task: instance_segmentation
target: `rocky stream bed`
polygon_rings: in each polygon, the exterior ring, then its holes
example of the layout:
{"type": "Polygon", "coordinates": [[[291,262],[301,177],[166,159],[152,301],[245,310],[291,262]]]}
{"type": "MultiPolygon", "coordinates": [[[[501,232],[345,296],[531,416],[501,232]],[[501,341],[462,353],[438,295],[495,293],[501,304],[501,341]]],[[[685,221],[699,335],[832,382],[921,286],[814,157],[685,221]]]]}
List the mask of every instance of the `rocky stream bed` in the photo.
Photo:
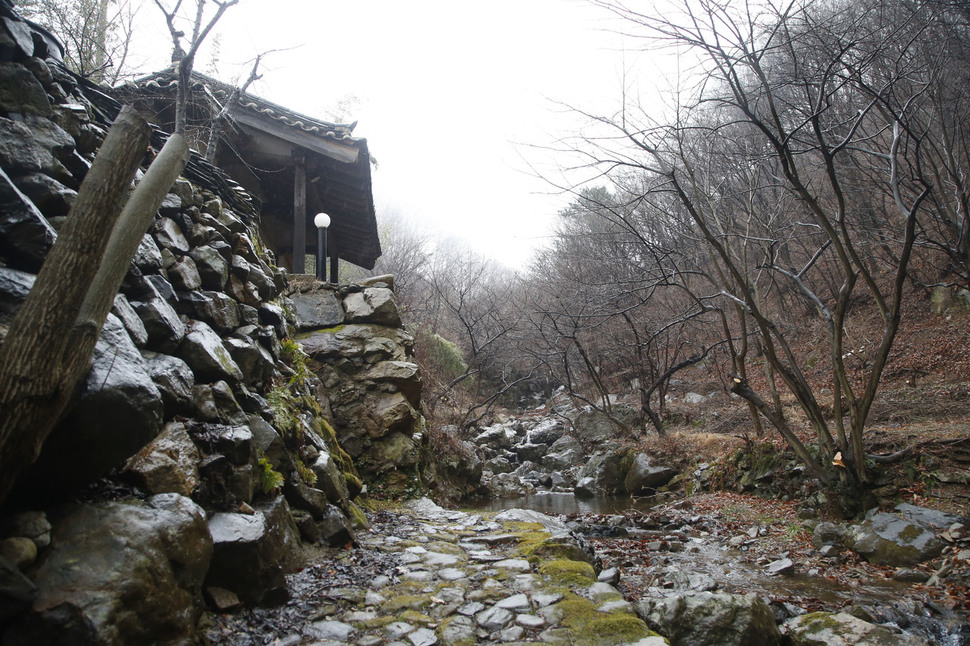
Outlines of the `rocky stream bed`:
{"type": "Polygon", "coordinates": [[[354,550],[320,550],[304,570],[289,577],[290,600],[279,606],[206,616],[202,634],[212,644],[332,645],[337,644],[414,646],[488,643],[629,644],[970,644],[967,616],[966,567],[951,557],[950,578],[939,577],[932,564],[907,569],[872,566],[853,552],[819,546],[819,524],[798,522],[793,506],[728,493],[679,501],[644,512],[554,517],[527,510],[476,513],[442,509],[426,499],[370,513],[370,530],[359,534],[354,550]]]}

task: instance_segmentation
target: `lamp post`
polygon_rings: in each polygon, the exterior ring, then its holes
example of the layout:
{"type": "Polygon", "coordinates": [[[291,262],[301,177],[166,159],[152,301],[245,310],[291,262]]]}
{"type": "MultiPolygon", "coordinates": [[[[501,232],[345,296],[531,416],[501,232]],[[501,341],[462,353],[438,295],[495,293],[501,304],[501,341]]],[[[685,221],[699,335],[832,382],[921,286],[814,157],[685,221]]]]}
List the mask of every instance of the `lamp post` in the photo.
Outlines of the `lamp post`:
{"type": "Polygon", "coordinates": [[[327,280],[326,262],[327,250],[327,229],[331,222],[331,218],[325,213],[318,213],[314,218],[314,224],[317,228],[316,272],[316,279],[323,281],[327,280]]]}

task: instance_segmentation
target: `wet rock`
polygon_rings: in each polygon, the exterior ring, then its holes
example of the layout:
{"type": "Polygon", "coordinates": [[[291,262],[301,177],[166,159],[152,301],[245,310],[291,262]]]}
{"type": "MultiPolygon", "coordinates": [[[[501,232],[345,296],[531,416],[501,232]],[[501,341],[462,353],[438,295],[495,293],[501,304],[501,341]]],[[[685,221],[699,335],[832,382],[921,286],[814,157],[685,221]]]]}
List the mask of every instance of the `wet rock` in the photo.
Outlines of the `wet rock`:
{"type": "Polygon", "coordinates": [[[882,626],[870,623],[846,613],[835,613],[817,612],[795,617],[784,624],[782,629],[792,646],[846,646],[858,644],[890,644],[902,646],[927,646],[931,643],[923,638],[903,633],[898,629],[888,626],[882,626]]]}
{"type": "Polygon", "coordinates": [[[895,506],[895,511],[904,518],[930,527],[935,530],[940,531],[948,529],[953,523],[962,523],[965,519],[957,515],[939,511],[906,503],[901,503],[895,506]]]}
{"type": "Polygon", "coordinates": [[[67,215],[77,198],[77,192],[65,186],[60,182],[46,175],[39,173],[32,173],[15,179],[16,186],[23,192],[48,220],[62,217],[67,215]]]}
{"type": "Polygon", "coordinates": [[[10,62],[0,65],[0,109],[5,113],[16,113],[46,117],[52,114],[51,104],[43,86],[34,74],[24,66],[18,63],[10,62]]]}
{"type": "Polygon", "coordinates": [[[361,358],[373,363],[389,360],[396,361],[410,361],[409,353],[413,345],[413,339],[405,330],[370,324],[348,324],[335,330],[320,330],[300,339],[304,351],[313,358],[321,362],[336,358],[354,359],[361,358]]]}
{"type": "Polygon", "coordinates": [[[357,633],[357,629],[350,625],[339,621],[326,620],[312,623],[306,629],[306,633],[312,638],[323,641],[329,641],[341,643],[346,643],[357,633]]]}
{"type": "Polygon", "coordinates": [[[161,218],[156,221],[153,233],[155,239],[158,246],[163,249],[168,249],[174,252],[176,256],[180,256],[188,252],[191,247],[181,230],[174,220],[167,218],[161,218]]]}
{"type": "Polygon", "coordinates": [[[201,509],[190,500],[176,494],[164,494],[143,501],[97,503],[74,508],[54,522],[53,541],[33,576],[38,590],[30,613],[6,633],[4,643],[13,645],[66,642],[83,645],[150,643],[163,645],[185,643],[192,637],[201,606],[201,586],[213,549],[201,509]]]}
{"type": "Polygon", "coordinates": [[[193,370],[197,378],[210,382],[224,380],[230,383],[239,383],[243,378],[242,372],[223,345],[220,337],[206,324],[200,321],[191,321],[184,339],[178,350],[178,356],[184,360],[193,370]]]}
{"type": "Polygon", "coordinates": [[[322,537],[329,545],[337,547],[345,547],[355,545],[357,541],[354,531],[350,526],[348,520],[344,515],[337,507],[331,505],[327,507],[323,516],[317,523],[319,529],[322,537]]]}
{"type": "Polygon", "coordinates": [[[281,517],[280,504],[276,502],[269,513],[217,513],[212,516],[208,524],[213,540],[212,562],[206,580],[206,585],[221,587],[234,592],[245,604],[276,603],[285,600],[288,596],[284,574],[292,569],[293,557],[288,551],[291,546],[299,544],[298,531],[287,513],[285,519],[281,517]]]}
{"type": "Polygon", "coordinates": [[[167,275],[175,288],[182,291],[191,291],[200,289],[202,285],[201,277],[194,261],[188,255],[180,258],[171,266],[167,270],[167,275]]]}
{"type": "Polygon", "coordinates": [[[17,188],[1,167],[0,170],[0,258],[13,268],[37,272],[56,237],[55,231],[30,199],[17,188]]]}
{"type": "Polygon", "coordinates": [[[242,373],[244,383],[255,386],[263,385],[270,381],[274,375],[276,370],[275,361],[268,350],[251,338],[238,336],[225,339],[224,344],[242,373]]]}
{"type": "Polygon", "coordinates": [[[543,457],[541,462],[542,466],[548,470],[562,470],[574,465],[584,462],[585,456],[581,443],[571,435],[565,435],[553,443],[550,448],[548,453],[543,457]]]}
{"type": "Polygon", "coordinates": [[[172,305],[161,296],[153,286],[145,297],[140,296],[138,300],[132,300],[131,305],[141,320],[148,334],[148,347],[161,352],[172,353],[179,346],[185,335],[186,329],[172,305]]]}
{"type": "Polygon", "coordinates": [[[494,633],[503,629],[513,622],[515,616],[511,611],[495,606],[494,606],[476,614],[474,618],[477,624],[489,633],[494,633]]]}
{"type": "Polygon", "coordinates": [[[812,542],[815,547],[819,549],[826,545],[835,545],[841,543],[843,531],[841,527],[833,523],[825,521],[816,525],[812,533],[812,542]]]}
{"type": "Polygon", "coordinates": [[[781,635],[775,623],[773,613],[765,602],[753,594],[744,595],[704,592],[695,594],[680,594],[661,599],[644,599],[637,606],[637,613],[652,628],[667,638],[672,646],[699,646],[703,645],[740,646],[750,644],[780,644],[781,635]]]}
{"type": "Polygon", "coordinates": [[[239,304],[229,296],[221,292],[213,291],[192,291],[181,295],[179,304],[184,314],[187,310],[192,317],[206,322],[217,331],[227,335],[240,326],[239,304]]]}
{"type": "Polygon", "coordinates": [[[137,347],[144,347],[148,341],[148,333],[142,321],[130,304],[124,294],[118,293],[115,297],[111,312],[121,321],[132,340],[137,347]]]}
{"type": "Polygon", "coordinates": [[[0,326],[8,326],[32,287],[36,278],[34,274],[5,267],[0,267],[0,326]]]}
{"type": "Polygon", "coordinates": [[[669,467],[655,466],[650,463],[650,458],[642,453],[637,453],[629,470],[626,475],[624,482],[624,488],[627,494],[637,496],[667,485],[673,477],[677,475],[677,471],[669,467]]]}
{"type": "Polygon", "coordinates": [[[198,463],[200,458],[199,452],[182,423],[170,421],[156,438],[129,460],[126,469],[129,476],[134,478],[140,487],[153,494],[173,492],[190,497],[199,483],[198,463]]]}
{"type": "Polygon", "coordinates": [[[770,576],[785,575],[793,574],[795,570],[795,564],[791,559],[783,558],[774,561],[768,564],[765,569],[766,573],[770,576]]]}
{"type": "Polygon", "coordinates": [[[205,289],[219,291],[225,288],[229,279],[229,262],[211,245],[204,245],[193,249],[188,253],[195,263],[205,289]]]}
{"type": "Polygon", "coordinates": [[[578,482],[576,488],[577,496],[580,496],[580,484],[583,490],[590,493],[594,496],[601,496],[617,494],[625,491],[625,478],[628,470],[627,451],[623,449],[617,449],[595,455],[587,461],[578,474],[578,482]]]}
{"type": "Polygon", "coordinates": [[[420,401],[422,384],[420,372],[417,364],[410,361],[382,361],[375,364],[357,378],[361,381],[369,381],[393,384],[408,400],[413,407],[420,406],[420,401]]]}
{"type": "Polygon", "coordinates": [[[68,186],[76,188],[78,183],[65,166],[64,161],[70,159],[73,155],[75,145],[74,138],[50,120],[27,114],[22,121],[0,118],[0,167],[12,176],[41,172],[68,186]]]}
{"type": "Polygon", "coordinates": [[[862,524],[850,526],[845,532],[843,539],[846,546],[855,551],[872,563],[897,567],[914,565],[936,557],[942,552],[944,545],[932,528],[919,522],[907,520],[897,515],[878,512],[870,513],[862,524]]]}
{"type": "Polygon", "coordinates": [[[345,317],[341,302],[333,290],[323,288],[304,293],[294,293],[290,295],[294,310],[298,330],[305,331],[333,327],[344,323],[345,317]]]}
{"type": "Polygon", "coordinates": [[[347,294],[342,303],[348,323],[371,323],[394,328],[400,327],[402,323],[399,310],[392,290],[386,288],[368,287],[359,292],[347,294]]]}
{"type": "Polygon", "coordinates": [[[219,380],[212,384],[198,385],[193,388],[193,398],[196,408],[198,418],[207,422],[216,422],[233,425],[242,425],[246,423],[248,417],[233,394],[231,387],[224,381],[219,380]]]}
{"type": "Polygon", "coordinates": [[[498,424],[485,429],[474,438],[473,442],[478,445],[498,450],[503,449],[510,449],[514,445],[516,437],[515,431],[506,425],[498,424]]]}
{"type": "Polygon", "coordinates": [[[55,495],[97,479],[123,463],[158,435],[162,427],[163,400],[160,392],[151,380],[147,364],[116,317],[109,315],[95,349],[91,368],[83,383],[79,399],[64,419],[52,432],[45,443],[40,458],[22,477],[19,491],[28,498],[55,495]]]}
{"type": "Polygon", "coordinates": [[[167,418],[171,418],[176,414],[185,413],[194,409],[193,401],[195,381],[195,376],[188,364],[176,357],[170,355],[144,351],[143,355],[147,362],[149,375],[161,393],[167,418]]]}

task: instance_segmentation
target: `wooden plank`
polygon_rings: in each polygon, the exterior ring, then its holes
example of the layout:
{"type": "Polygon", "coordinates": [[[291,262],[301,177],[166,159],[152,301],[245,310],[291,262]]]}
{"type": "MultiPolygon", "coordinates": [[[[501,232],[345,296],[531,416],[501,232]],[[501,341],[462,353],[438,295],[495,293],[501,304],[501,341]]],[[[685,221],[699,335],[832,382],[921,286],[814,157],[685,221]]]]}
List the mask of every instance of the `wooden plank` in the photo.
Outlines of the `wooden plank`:
{"type": "Polygon", "coordinates": [[[291,143],[344,163],[356,163],[359,155],[359,149],[354,145],[343,144],[311,133],[304,132],[298,128],[288,126],[272,119],[260,118],[244,111],[235,116],[235,120],[261,132],[270,134],[291,143]]]}
{"type": "Polygon", "coordinates": [[[293,220],[293,249],[292,272],[296,274],[305,274],[307,205],[306,196],[306,175],[305,160],[302,151],[294,151],[294,197],[293,220]]]}

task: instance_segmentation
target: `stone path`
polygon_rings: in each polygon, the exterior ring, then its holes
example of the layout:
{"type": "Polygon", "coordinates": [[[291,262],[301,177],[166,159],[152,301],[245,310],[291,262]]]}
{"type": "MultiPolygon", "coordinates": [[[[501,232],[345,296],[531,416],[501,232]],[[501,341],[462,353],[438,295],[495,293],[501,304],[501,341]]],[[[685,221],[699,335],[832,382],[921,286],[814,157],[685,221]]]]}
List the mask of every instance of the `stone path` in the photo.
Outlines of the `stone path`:
{"type": "Polygon", "coordinates": [[[338,562],[317,561],[302,580],[294,581],[294,598],[277,615],[291,614],[288,621],[265,614],[234,618],[247,626],[224,625],[208,630],[211,643],[247,643],[239,639],[244,633],[251,644],[272,643],[288,646],[304,645],[409,646],[540,643],[559,644],[617,644],[657,646],[668,642],[650,631],[614,586],[616,573],[605,570],[598,579],[590,563],[563,557],[581,553],[581,547],[568,539],[562,522],[535,512],[515,510],[490,517],[445,510],[426,499],[413,502],[379,530],[360,535],[360,548],[344,554],[354,562],[343,568],[338,562]],[[263,624],[262,636],[253,634],[253,625],[263,624]]]}

